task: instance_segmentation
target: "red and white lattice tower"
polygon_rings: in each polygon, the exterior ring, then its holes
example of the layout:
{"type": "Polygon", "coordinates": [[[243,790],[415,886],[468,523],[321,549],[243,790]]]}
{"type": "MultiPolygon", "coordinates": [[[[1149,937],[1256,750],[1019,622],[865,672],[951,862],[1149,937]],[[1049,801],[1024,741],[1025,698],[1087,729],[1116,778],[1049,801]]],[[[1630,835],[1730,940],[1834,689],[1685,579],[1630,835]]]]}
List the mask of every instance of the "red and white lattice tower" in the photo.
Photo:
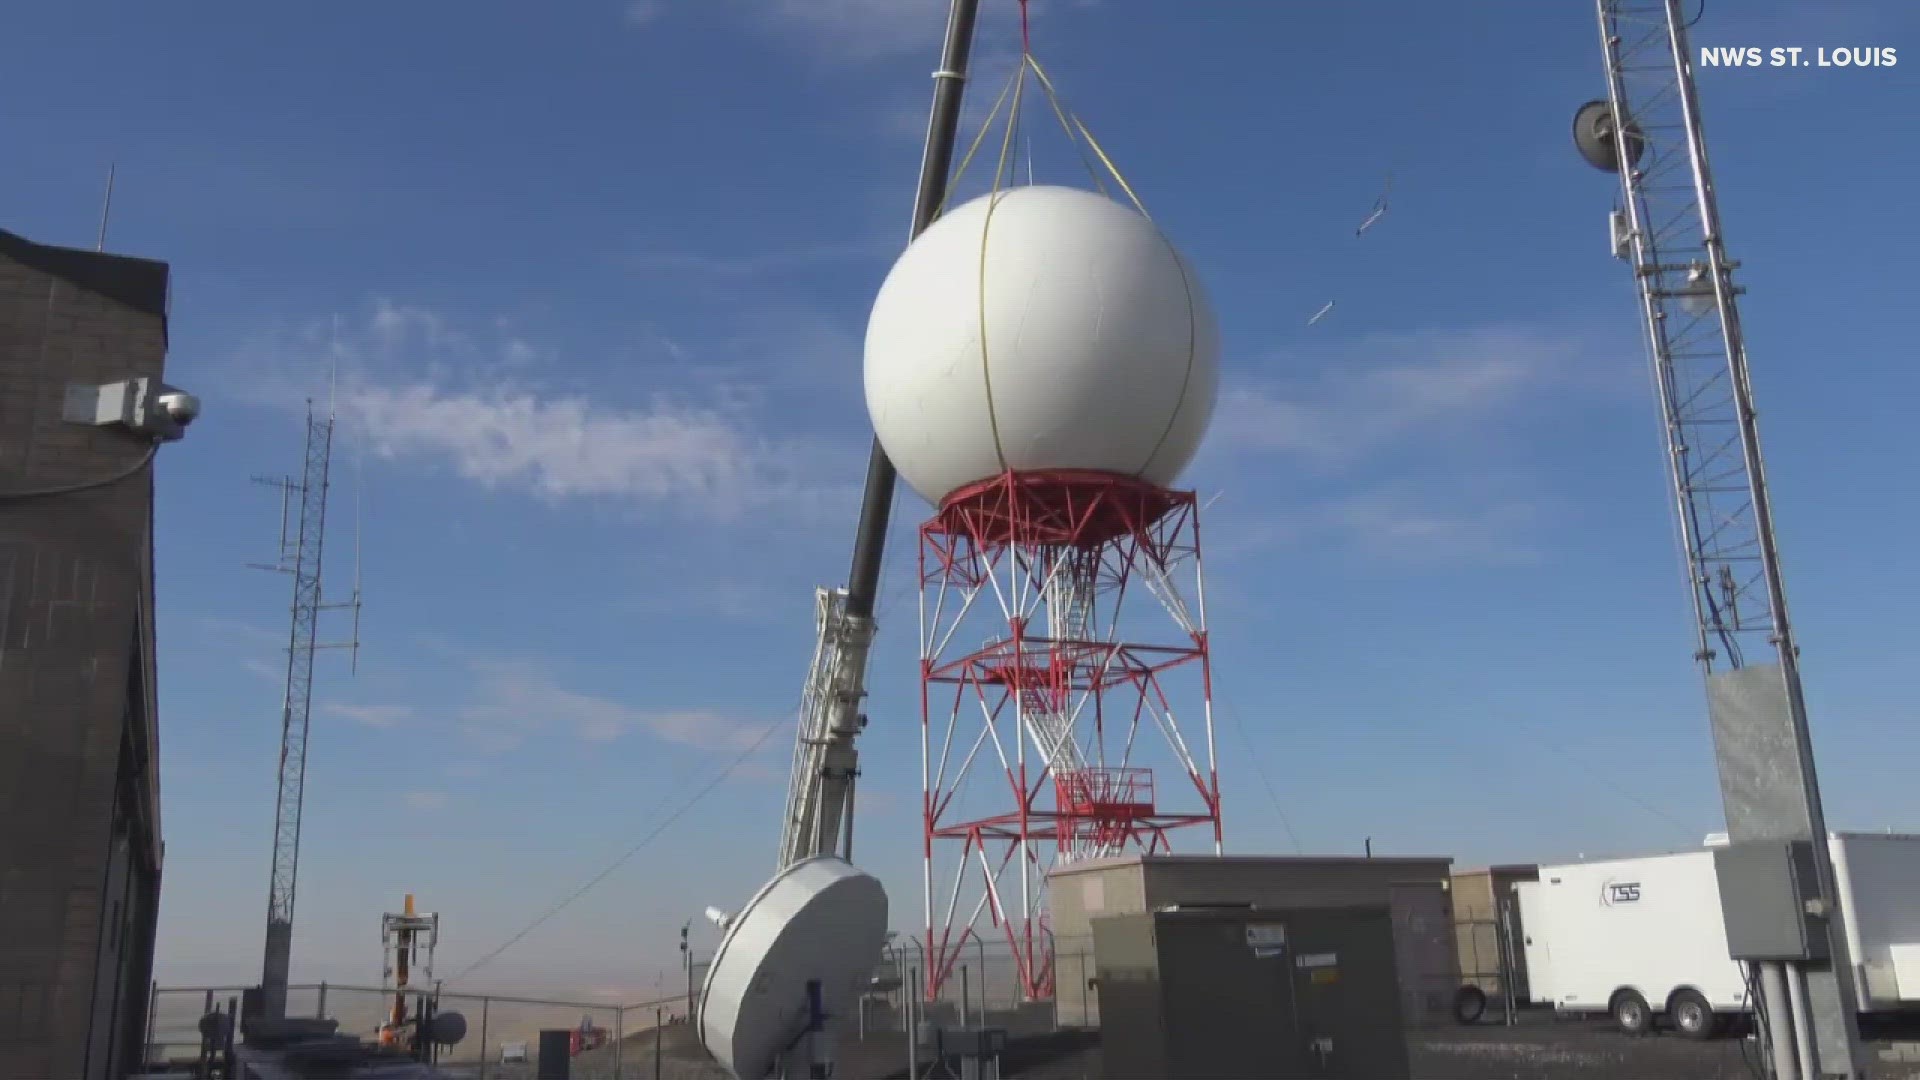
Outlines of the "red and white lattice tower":
{"type": "Polygon", "coordinates": [[[1028,998],[1052,994],[1052,951],[1045,913],[1045,875],[1057,861],[1168,848],[1170,830],[1209,824],[1214,852],[1222,842],[1195,495],[1167,486],[1192,459],[1210,419],[1218,383],[1218,332],[1193,271],[1144,214],[1087,191],[1029,186],[996,193],[949,211],[906,250],[881,289],[867,333],[866,392],[876,431],[901,476],[937,509],[920,530],[921,648],[926,917],[925,993],[935,996],[979,935],[1005,936],[1028,998]]]}

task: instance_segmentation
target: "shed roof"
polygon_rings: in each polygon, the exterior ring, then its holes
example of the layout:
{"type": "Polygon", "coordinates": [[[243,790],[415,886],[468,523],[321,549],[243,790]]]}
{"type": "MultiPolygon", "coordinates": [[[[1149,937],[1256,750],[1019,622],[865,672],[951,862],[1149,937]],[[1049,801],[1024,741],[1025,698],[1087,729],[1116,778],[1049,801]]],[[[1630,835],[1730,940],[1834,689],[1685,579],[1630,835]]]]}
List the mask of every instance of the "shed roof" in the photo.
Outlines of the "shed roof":
{"type": "Polygon", "coordinates": [[[1275,869],[1311,869],[1371,867],[1432,870],[1451,866],[1451,857],[1320,856],[1312,855],[1271,856],[1180,854],[1132,854],[1076,861],[1057,866],[1051,873],[1058,875],[1097,871],[1136,865],[1148,867],[1237,867],[1275,869]]]}

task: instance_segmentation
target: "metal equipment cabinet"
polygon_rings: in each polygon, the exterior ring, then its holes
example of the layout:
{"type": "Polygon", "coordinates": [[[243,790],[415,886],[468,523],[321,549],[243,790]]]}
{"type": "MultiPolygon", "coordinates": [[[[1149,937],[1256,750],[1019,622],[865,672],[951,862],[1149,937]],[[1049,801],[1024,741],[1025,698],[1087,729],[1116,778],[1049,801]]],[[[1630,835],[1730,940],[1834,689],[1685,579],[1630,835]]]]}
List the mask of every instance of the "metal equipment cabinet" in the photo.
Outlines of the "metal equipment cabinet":
{"type": "Polygon", "coordinates": [[[1407,1080],[1410,1072],[1401,1012],[1391,916],[1385,907],[1279,910],[1237,909],[1172,910],[1092,919],[1106,1078],[1119,1080],[1407,1080]]]}

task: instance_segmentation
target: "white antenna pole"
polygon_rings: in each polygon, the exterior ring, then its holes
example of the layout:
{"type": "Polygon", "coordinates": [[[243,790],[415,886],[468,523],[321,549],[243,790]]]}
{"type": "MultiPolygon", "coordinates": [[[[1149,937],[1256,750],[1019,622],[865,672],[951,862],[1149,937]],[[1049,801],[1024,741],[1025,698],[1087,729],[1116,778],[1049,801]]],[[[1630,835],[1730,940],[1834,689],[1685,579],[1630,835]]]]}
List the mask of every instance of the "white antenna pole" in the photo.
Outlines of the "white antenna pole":
{"type": "Polygon", "coordinates": [[[96,247],[96,252],[103,252],[107,231],[113,190],[116,164],[110,163],[98,233],[96,247]]]}
{"type": "Polygon", "coordinates": [[[354,571],[352,596],[353,612],[352,654],[351,658],[352,672],[357,675],[357,660],[360,643],[361,583],[361,569],[362,533],[364,498],[364,443],[356,438],[355,445],[354,571]]]}
{"type": "Polygon", "coordinates": [[[338,364],[339,358],[339,317],[337,313],[332,316],[329,343],[329,419],[335,418],[336,413],[338,364]]]}

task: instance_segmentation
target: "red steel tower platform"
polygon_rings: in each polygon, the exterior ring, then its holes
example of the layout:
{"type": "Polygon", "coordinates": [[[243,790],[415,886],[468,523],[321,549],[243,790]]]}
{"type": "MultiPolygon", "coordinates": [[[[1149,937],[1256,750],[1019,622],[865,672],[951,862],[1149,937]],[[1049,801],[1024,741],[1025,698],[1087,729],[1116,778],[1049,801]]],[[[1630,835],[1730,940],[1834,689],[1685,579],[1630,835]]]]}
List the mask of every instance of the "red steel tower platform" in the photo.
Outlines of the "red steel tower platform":
{"type": "Polygon", "coordinates": [[[1053,994],[1052,945],[1045,914],[1045,875],[1057,861],[1168,849],[1171,830],[1209,824],[1216,854],[1222,837],[1211,706],[1211,676],[1195,495],[1108,473],[1056,470],[1006,474],[954,491],[920,529],[921,643],[926,923],[924,992],[934,999],[977,935],[1003,934],[1027,999],[1053,994]],[[1202,727],[1200,758],[1182,732],[1181,721],[1202,727]]]}

